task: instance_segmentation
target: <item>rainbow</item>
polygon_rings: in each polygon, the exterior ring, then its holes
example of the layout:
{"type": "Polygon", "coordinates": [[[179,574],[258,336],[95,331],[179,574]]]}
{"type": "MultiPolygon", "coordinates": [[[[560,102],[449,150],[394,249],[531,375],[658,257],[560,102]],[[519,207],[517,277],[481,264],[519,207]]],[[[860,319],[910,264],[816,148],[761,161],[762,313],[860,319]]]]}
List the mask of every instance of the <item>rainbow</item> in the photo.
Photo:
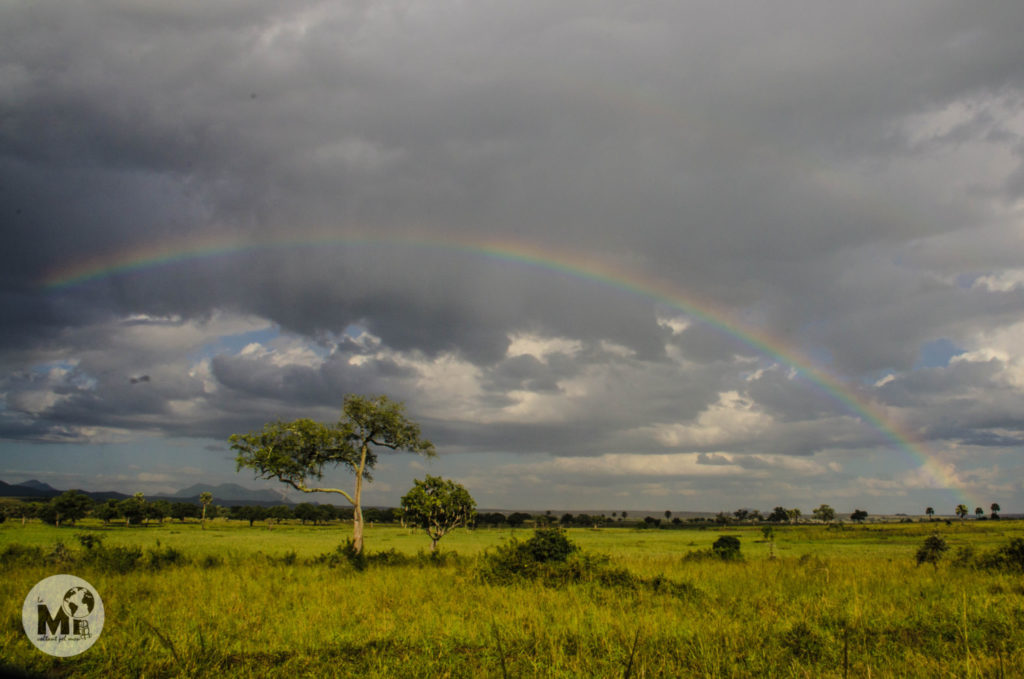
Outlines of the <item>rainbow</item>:
{"type": "Polygon", "coordinates": [[[408,233],[395,236],[312,234],[298,238],[293,234],[286,239],[254,239],[250,237],[208,236],[197,238],[188,244],[174,243],[151,244],[134,250],[85,259],[53,271],[42,280],[45,291],[56,292],[114,276],[178,263],[264,251],[332,247],[388,246],[454,252],[556,272],[642,297],[676,310],[727,335],[737,339],[757,352],[782,363],[835,400],[910,456],[911,460],[936,484],[954,494],[956,501],[972,506],[981,506],[969,500],[966,493],[916,435],[897,424],[874,403],[777,338],[761,330],[752,328],[729,312],[691,294],[685,294],[669,282],[628,268],[609,258],[603,258],[516,241],[476,239],[463,235],[453,236],[408,233]]]}

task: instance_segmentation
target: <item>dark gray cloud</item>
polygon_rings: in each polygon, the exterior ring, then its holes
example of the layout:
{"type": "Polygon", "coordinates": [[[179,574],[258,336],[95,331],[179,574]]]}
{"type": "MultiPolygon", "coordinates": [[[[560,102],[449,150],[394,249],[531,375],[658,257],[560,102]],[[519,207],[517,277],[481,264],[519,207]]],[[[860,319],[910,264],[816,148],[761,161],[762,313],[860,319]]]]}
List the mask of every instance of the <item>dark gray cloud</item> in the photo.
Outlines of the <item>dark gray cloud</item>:
{"type": "Polygon", "coordinates": [[[855,411],[788,372],[789,366],[754,346],[762,341],[817,363],[863,400],[886,408],[934,443],[1004,449],[1020,439],[1022,357],[1013,342],[1024,305],[1018,206],[1024,184],[1024,47],[1019,3],[905,2],[883,7],[794,2],[744,6],[685,3],[498,3],[428,8],[394,3],[178,3],[168,7],[115,0],[76,5],[49,1],[0,8],[0,315],[0,426],[6,439],[95,439],[139,432],[213,437],[278,416],[312,412],[328,418],[346,392],[385,392],[404,399],[454,447],[576,455],[673,452],[806,454],[885,444],[855,411]],[[597,276],[480,253],[484,243],[618,274],[597,276]],[[924,346],[946,340],[974,355],[945,367],[917,365],[924,346]],[[686,317],[684,299],[716,312],[713,326],[686,317]],[[251,351],[221,340],[270,328],[251,351]],[[67,274],[107,272],[69,285],[51,285],[67,274]],[[632,281],[670,292],[659,299],[623,284],[632,281]],[[534,352],[515,353],[522,337],[534,338],[534,352]],[[739,320],[739,333],[719,328],[739,320]]]}

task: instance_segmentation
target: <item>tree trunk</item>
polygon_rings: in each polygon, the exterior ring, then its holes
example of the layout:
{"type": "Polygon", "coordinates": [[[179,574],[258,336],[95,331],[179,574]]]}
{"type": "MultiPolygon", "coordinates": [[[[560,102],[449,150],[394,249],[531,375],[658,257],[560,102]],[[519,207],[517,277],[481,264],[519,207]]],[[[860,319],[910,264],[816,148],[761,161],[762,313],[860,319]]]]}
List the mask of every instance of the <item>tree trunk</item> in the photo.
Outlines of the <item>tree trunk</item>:
{"type": "Polygon", "coordinates": [[[201,526],[201,530],[205,530],[206,505],[204,503],[202,511],[201,526]]]}
{"type": "Polygon", "coordinates": [[[353,547],[356,554],[361,554],[363,547],[363,517],[361,509],[361,497],[363,478],[367,453],[368,444],[364,442],[361,448],[361,456],[359,465],[356,476],[356,484],[354,498],[353,525],[353,547]]]}
{"type": "Polygon", "coordinates": [[[436,552],[437,547],[437,543],[439,538],[432,538],[431,548],[431,552],[436,552]]]}

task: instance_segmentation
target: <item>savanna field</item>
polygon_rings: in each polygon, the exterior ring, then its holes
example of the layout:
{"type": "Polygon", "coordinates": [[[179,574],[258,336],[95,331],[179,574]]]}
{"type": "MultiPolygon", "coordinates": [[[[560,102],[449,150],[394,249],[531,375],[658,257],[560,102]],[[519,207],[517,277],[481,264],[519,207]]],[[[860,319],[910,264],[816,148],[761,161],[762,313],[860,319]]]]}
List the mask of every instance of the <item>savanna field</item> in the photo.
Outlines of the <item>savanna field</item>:
{"type": "Polygon", "coordinates": [[[566,531],[577,551],[560,566],[520,578],[501,561],[534,536],[529,528],[458,530],[442,539],[437,557],[427,554],[429,541],[423,533],[395,526],[367,527],[365,561],[338,550],[350,533],[351,525],[310,526],[287,523],[272,527],[218,519],[207,524],[170,522],[142,527],[103,527],[99,522],[56,528],[36,521],[0,524],[0,646],[5,667],[40,676],[79,677],[1001,677],[1024,676],[1024,574],[990,557],[1024,532],[1019,520],[776,527],[773,547],[756,526],[666,530],[609,527],[566,531]],[[36,650],[22,631],[21,604],[34,583],[55,573],[71,573],[90,581],[102,598],[108,622],[94,646],[81,655],[61,660],[36,650]],[[916,553],[935,532],[950,546],[936,564],[917,564],[916,553]],[[722,560],[710,547],[724,535],[739,538],[740,559],[722,560]]]}

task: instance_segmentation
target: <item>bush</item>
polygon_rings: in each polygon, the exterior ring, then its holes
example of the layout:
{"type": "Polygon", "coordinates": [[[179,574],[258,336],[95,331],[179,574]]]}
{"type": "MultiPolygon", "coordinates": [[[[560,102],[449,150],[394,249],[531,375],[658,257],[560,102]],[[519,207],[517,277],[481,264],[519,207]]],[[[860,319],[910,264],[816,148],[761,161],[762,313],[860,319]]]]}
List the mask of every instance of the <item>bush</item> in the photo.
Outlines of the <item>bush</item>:
{"type": "Polygon", "coordinates": [[[533,536],[524,542],[514,539],[485,554],[478,574],[484,581],[505,584],[521,579],[540,580],[553,585],[579,581],[593,577],[597,561],[587,555],[579,554],[579,549],[559,527],[536,529],[533,536]]]}
{"type": "Polygon", "coordinates": [[[74,555],[62,542],[58,541],[54,546],[53,550],[45,557],[47,562],[57,565],[71,564],[74,560],[74,555]]]}
{"type": "Polygon", "coordinates": [[[484,554],[477,574],[483,581],[494,584],[509,584],[524,580],[538,581],[552,587],[581,583],[592,583],[605,587],[630,590],[646,589],[671,595],[689,597],[697,594],[697,589],[688,583],[677,583],[659,575],[651,579],[644,579],[623,568],[609,567],[607,557],[591,555],[583,552],[558,528],[536,530],[533,537],[523,543],[514,539],[484,554]]]}
{"type": "Polygon", "coordinates": [[[564,562],[579,549],[568,537],[564,531],[557,527],[548,528],[535,530],[533,536],[523,544],[531,559],[539,563],[564,562]]]}
{"type": "Polygon", "coordinates": [[[17,543],[7,545],[0,554],[0,565],[6,566],[23,565],[32,566],[41,564],[44,560],[44,556],[42,548],[38,546],[21,545],[17,543]]]}
{"type": "Polygon", "coordinates": [[[936,567],[944,552],[948,551],[949,547],[945,540],[936,534],[927,538],[924,543],[918,550],[916,554],[916,560],[918,567],[923,563],[930,563],[936,567]]]}
{"type": "Polygon", "coordinates": [[[148,551],[147,564],[151,569],[158,570],[168,566],[177,565],[183,565],[188,563],[187,557],[180,551],[171,547],[156,548],[148,551]]]}
{"type": "Polygon", "coordinates": [[[330,567],[337,567],[345,565],[349,566],[358,571],[364,571],[367,565],[367,559],[365,553],[356,551],[353,540],[349,538],[332,552],[325,553],[313,559],[313,563],[320,563],[328,565],[330,567]]]}
{"type": "Polygon", "coordinates": [[[969,546],[962,546],[958,548],[953,558],[953,565],[958,567],[969,568],[975,567],[976,563],[976,554],[973,546],[967,545],[969,546]]]}
{"type": "Polygon", "coordinates": [[[685,554],[683,558],[684,562],[712,560],[737,561],[743,560],[740,551],[740,542],[738,538],[733,536],[722,536],[717,539],[709,549],[691,551],[685,554]]]}
{"type": "Polygon", "coordinates": [[[817,628],[801,620],[781,635],[781,643],[792,656],[803,661],[817,662],[825,655],[828,647],[825,635],[817,628]]]}
{"type": "Polygon", "coordinates": [[[740,548],[740,539],[734,536],[721,536],[712,544],[712,551],[719,559],[729,561],[741,559],[740,548]]]}
{"type": "Polygon", "coordinates": [[[126,546],[102,547],[98,546],[88,550],[84,558],[85,563],[90,564],[103,571],[122,574],[130,572],[137,568],[143,555],[142,549],[137,546],[126,546]]]}
{"type": "Polygon", "coordinates": [[[75,536],[82,546],[89,550],[96,548],[102,547],[102,540],[100,536],[89,533],[81,533],[75,536]]]}
{"type": "Polygon", "coordinates": [[[1024,572],[1024,538],[1014,538],[1007,544],[993,551],[987,552],[979,556],[975,562],[978,567],[992,570],[1017,573],[1024,572]]]}

